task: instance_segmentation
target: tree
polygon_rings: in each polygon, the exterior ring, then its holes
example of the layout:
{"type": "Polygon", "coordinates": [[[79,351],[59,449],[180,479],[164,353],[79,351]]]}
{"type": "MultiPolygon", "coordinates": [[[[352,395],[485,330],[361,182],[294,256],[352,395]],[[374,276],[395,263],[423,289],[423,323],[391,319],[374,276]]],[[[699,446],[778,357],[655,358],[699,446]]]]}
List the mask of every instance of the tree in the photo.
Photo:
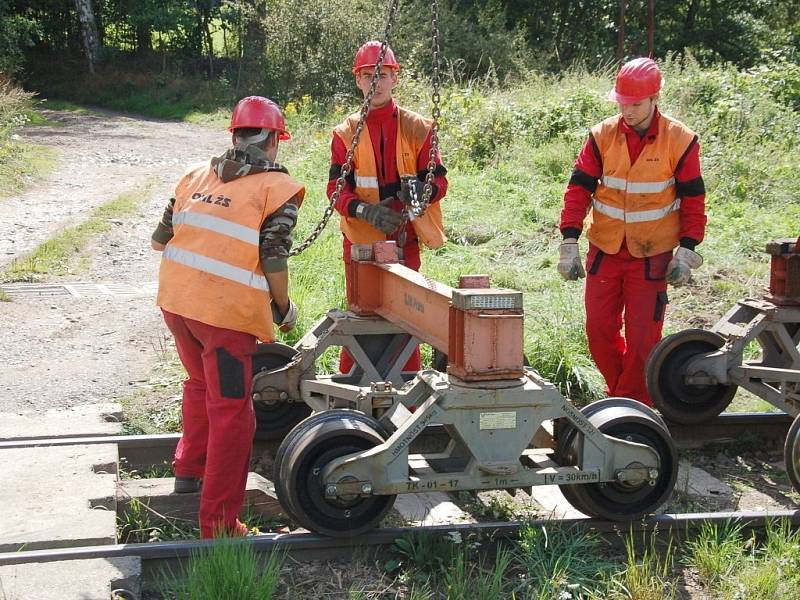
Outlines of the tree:
{"type": "Polygon", "coordinates": [[[94,12],[91,0],[74,0],[80,24],[82,41],[88,64],[89,71],[94,74],[95,68],[100,59],[100,45],[94,12]]]}

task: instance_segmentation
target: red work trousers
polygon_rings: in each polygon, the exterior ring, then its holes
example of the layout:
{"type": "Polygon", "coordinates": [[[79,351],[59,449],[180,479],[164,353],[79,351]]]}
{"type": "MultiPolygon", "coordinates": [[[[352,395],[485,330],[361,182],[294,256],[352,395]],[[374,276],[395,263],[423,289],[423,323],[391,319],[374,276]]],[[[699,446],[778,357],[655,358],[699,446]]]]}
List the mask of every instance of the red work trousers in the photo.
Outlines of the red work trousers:
{"type": "Polygon", "coordinates": [[[591,244],[586,265],[587,276],[585,292],[586,329],[590,353],[606,382],[608,395],[632,398],[652,407],[652,403],[646,388],[644,371],[648,355],[660,339],[667,300],[666,267],[673,253],[668,252],[651,257],[639,258],[632,256],[625,246],[616,254],[606,254],[591,244]],[[621,333],[624,321],[624,337],[621,333]]]}
{"type": "Polygon", "coordinates": [[[176,450],[173,465],[175,476],[202,478],[199,520],[203,539],[219,534],[234,534],[238,533],[237,519],[244,499],[255,424],[255,418],[251,398],[252,372],[252,355],[256,349],[257,339],[251,334],[216,327],[164,311],[165,322],[175,338],[177,352],[189,376],[183,383],[182,409],[183,433],[176,450]]]}
{"type": "MultiPolygon", "coordinates": [[[[415,240],[405,245],[403,251],[405,266],[418,272],[421,265],[421,261],[419,243],[415,240]]],[[[340,353],[339,368],[339,373],[349,373],[354,364],[354,360],[350,354],[345,348],[342,348],[340,353]]],[[[410,356],[403,370],[415,372],[421,370],[421,360],[419,347],[417,346],[410,356]]],[[[343,237],[343,258],[346,266],[351,260],[350,255],[352,243],[348,239],[343,237]]],[[[348,271],[345,267],[345,281],[347,286],[349,279],[348,271]]]]}

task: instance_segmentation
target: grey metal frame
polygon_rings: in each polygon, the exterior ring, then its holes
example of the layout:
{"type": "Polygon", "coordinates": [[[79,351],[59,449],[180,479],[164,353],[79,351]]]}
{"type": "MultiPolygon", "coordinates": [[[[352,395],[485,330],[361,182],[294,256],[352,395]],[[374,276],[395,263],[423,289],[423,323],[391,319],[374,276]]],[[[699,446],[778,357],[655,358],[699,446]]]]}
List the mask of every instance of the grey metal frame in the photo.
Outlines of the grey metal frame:
{"type": "Polygon", "coordinates": [[[725,339],[725,345],[716,351],[699,355],[687,363],[686,383],[695,385],[734,384],[762,398],[774,406],[793,416],[800,414],[800,328],[800,307],[776,305],[766,301],[753,299],[745,299],[740,301],[710,329],[725,339]],[[762,349],[762,356],[756,360],[744,360],[744,353],[748,345],[756,340],[762,349]]]}
{"type": "MultiPolygon", "coordinates": [[[[380,420],[391,434],[385,443],[369,450],[332,461],[325,469],[326,496],[383,494],[390,495],[431,490],[449,491],[610,482],[647,483],[654,485],[659,475],[659,455],[649,446],[604,435],[550,383],[528,368],[520,379],[471,384],[432,369],[408,375],[399,371],[419,341],[381,317],[364,317],[341,311],[330,311],[295,346],[298,355],[285,367],[254,376],[254,393],[304,401],[317,412],[335,408],[352,408],[380,420]],[[576,466],[560,466],[551,461],[552,446],[530,447],[535,434],[544,422],[555,418],[571,424],[578,431],[576,466]],[[348,348],[358,365],[349,374],[316,376],[315,361],[331,345],[348,348]],[[443,424],[451,439],[443,453],[409,454],[410,445],[428,425],[443,424]],[[364,350],[364,336],[389,335],[386,350],[370,357],[364,350]]],[[[336,420],[321,424],[318,433],[339,428],[341,424],[336,420]]]]}

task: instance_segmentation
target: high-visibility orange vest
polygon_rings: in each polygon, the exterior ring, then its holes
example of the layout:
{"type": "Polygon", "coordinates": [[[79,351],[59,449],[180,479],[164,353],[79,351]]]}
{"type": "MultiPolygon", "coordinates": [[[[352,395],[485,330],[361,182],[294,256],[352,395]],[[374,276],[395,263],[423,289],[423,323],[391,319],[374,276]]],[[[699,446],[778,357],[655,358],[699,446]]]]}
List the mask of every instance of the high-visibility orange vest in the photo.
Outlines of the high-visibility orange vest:
{"type": "Polygon", "coordinates": [[[636,161],[631,166],[625,133],[621,128],[621,116],[617,115],[605,120],[592,128],[592,134],[602,157],[603,173],[593,197],[588,234],[589,241],[607,254],[619,253],[623,240],[634,257],[648,257],[669,251],[679,245],[680,217],[680,199],[677,195],[674,175],[680,160],[695,138],[695,133],[678,121],[661,114],[659,118],[658,130],[654,141],[646,144],[636,161]]]}
{"type": "Polygon", "coordinates": [[[192,169],[181,179],[176,188],[173,215],[173,236],[164,250],[160,266],[157,304],[167,311],[217,327],[250,333],[265,342],[274,340],[269,287],[260,265],[259,238],[261,226],[267,217],[296,195],[302,200],[305,188],[285,173],[275,171],[248,175],[226,183],[220,180],[208,162],[192,169]]]}
{"type": "MultiPolygon", "coordinates": [[[[400,176],[416,176],[418,155],[431,129],[431,121],[414,112],[398,107],[398,130],[396,150],[398,172],[400,176]]],[[[359,199],[368,203],[375,204],[380,201],[376,161],[368,127],[365,123],[353,161],[353,169],[355,177],[355,192],[359,199]]],[[[428,248],[440,248],[446,241],[440,204],[436,202],[429,205],[423,214],[412,221],[418,239],[428,248]]],[[[387,236],[365,221],[343,214],[340,220],[340,229],[351,243],[369,243],[386,240],[387,236]]],[[[334,133],[342,140],[349,151],[359,119],[359,113],[354,113],[334,129],[334,133]]]]}

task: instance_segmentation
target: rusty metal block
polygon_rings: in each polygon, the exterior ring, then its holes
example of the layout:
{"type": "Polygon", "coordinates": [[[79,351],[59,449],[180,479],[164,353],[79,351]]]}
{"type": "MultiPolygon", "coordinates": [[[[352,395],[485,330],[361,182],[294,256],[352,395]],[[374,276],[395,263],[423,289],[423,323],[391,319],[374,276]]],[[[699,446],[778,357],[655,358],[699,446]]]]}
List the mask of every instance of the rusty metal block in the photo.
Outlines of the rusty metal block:
{"type": "Polygon", "coordinates": [[[392,240],[376,242],[373,245],[373,260],[378,263],[385,264],[398,263],[399,259],[398,251],[396,242],[392,240]]]}

